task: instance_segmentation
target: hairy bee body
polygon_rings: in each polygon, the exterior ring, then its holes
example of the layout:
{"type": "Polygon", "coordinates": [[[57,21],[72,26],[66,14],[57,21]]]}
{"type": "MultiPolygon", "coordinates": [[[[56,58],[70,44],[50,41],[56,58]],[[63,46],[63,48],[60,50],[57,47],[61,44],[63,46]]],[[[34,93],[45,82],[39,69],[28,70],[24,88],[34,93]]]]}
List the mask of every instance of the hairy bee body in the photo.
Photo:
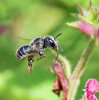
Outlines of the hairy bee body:
{"type": "MultiPolygon", "coordinates": [[[[18,60],[20,61],[26,58],[28,58],[28,60],[29,72],[31,72],[33,63],[34,61],[34,55],[35,57],[38,53],[40,56],[40,58],[38,60],[46,56],[44,54],[44,49],[47,48],[51,48],[57,51],[58,51],[58,42],[55,40],[57,36],[62,35],[60,34],[62,33],[58,34],[55,38],[51,36],[47,36],[44,38],[36,38],[35,40],[31,41],[31,44],[29,45],[25,45],[19,48],[17,51],[16,55],[18,60]]],[[[56,59],[58,57],[57,55],[56,59]]]]}
{"type": "Polygon", "coordinates": [[[37,38],[31,42],[31,46],[38,45],[36,46],[40,46],[40,44],[43,48],[44,46],[44,39],[42,38],[37,38]]]}
{"type": "Polygon", "coordinates": [[[17,55],[16,53],[17,58],[19,61],[25,58],[30,55],[31,50],[31,46],[27,45],[25,45],[21,47],[17,50],[17,55]]]}

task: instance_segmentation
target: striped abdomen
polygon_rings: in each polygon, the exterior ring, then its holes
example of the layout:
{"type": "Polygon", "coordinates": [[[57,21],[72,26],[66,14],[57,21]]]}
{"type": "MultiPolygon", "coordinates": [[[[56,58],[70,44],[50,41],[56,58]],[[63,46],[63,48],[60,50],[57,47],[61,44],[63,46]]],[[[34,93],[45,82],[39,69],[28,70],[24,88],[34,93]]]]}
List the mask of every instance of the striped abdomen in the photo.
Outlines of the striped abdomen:
{"type": "Polygon", "coordinates": [[[31,55],[31,46],[27,45],[20,47],[17,51],[16,55],[18,60],[21,60],[31,55]]]}

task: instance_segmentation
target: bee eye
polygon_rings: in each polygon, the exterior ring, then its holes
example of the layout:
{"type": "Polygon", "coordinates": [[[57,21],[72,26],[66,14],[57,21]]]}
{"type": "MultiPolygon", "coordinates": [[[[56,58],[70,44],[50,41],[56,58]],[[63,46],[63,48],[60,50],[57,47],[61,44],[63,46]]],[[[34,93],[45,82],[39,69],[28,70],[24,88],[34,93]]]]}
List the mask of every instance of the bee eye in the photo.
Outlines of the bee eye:
{"type": "Polygon", "coordinates": [[[53,41],[51,39],[50,42],[51,47],[54,47],[55,45],[53,41]]]}

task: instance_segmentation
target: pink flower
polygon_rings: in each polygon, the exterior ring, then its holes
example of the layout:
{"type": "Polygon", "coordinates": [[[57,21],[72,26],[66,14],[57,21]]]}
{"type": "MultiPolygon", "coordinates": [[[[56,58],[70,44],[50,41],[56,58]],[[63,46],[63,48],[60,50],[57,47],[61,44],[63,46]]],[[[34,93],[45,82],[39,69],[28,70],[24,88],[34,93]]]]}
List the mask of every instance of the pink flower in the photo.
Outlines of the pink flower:
{"type": "Polygon", "coordinates": [[[96,92],[99,92],[99,82],[95,79],[90,79],[89,81],[88,79],[88,83],[87,81],[85,92],[86,92],[84,96],[83,97],[83,98],[79,99],[81,100],[85,100],[84,97],[87,99],[88,100],[98,100],[96,96],[95,95],[96,92]]]}
{"type": "Polygon", "coordinates": [[[88,35],[95,34],[96,34],[96,30],[95,29],[92,25],[85,22],[78,22],[78,29],[84,32],[84,33],[88,35]]]}
{"type": "Polygon", "coordinates": [[[88,23],[84,21],[75,21],[77,22],[66,23],[69,25],[82,31],[85,35],[92,36],[99,36],[99,29],[95,28],[93,25],[88,23]]]}
{"type": "Polygon", "coordinates": [[[7,30],[7,27],[3,26],[0,26],[0,35],[4,34],[7,30]]]}
{"type": "Polygon", "coordinates": [[[91,95],[87,97],[87,100],[98,100],[96,96],[92,95],[91,95]]]}
{"type": "Polygon", "coordinates": [[[53,87],[54,87],[53,92],[57,94],[59,96],[60,95],[60,91],[63,91],[63,100],[67,100],[68,84],[68,83],[63,73],[63,70],[60,64],[56,61],[54,61],[54,70],[52,71],[52,68],[51,71],[52,72],[54,72],[57,74],[57,79],[54,84],[53,87]]]}
{"type": "Polygon", "coordinates": [[[97,30],[97,35],[99,38],[99,27],[97,30]]]}
{"type": "Polygon", "coordinates": [[[86,85],[86,91],[87,95],[93,95],[98,91],[99,85],[98,81],[95,79],[92,79],[88,80],[88,81],[86,85]]]}
{"type": "Polygon", "coordinates": [[[93,6],[91,0],[90,0],[89,7],[89,8],[90,9],[86,10],[82,7],[80,5],[78,6],[79,12],[78,14],[73,13],[75,14],[71,14],[76,17],[78,20],[78,21],[67,23],[67,25],[71,26],[80,30],[85,34],[89,36],[99,37],[99,23],[98,25],[99,21],[99,8],[95,6],[93,6]]]}

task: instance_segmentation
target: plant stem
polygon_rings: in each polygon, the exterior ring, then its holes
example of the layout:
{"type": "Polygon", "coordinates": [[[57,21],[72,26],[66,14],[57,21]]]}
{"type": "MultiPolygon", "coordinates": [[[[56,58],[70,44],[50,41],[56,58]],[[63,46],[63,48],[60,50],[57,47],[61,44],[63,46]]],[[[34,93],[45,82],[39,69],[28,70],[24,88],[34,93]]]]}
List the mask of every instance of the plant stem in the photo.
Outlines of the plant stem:
{"type": "Polygon", "coordinates": [[[75,100],[75,96],[79,85],[80,83],[80,78],[84,71],[86,63],[87,63],[89,56],[91,53],[95,45],[96,39],[94,38],[92,39],[90,40],[92,41],[90,41],[88,46],[85,50],[83,54],[78,62],[77,67],[76,65],[74,72],[73,70],[72,78],[69,82],[69,88],[68,95],[68,99],[66,100],[75,100]]]}
{"type": "Polygon", "coordinates": [[[95,38],[90,41],[88,46],[85,50],[78,63],[72,75],[75,80],[78,76],[80,78],[84,70],[86,64],[88,60],[89,56],[91,53],[95,45],[96,39],[95,38]]]}
{"type": "Polygon", "coordinates": [[[65,75],[68,80],[71,75],[71,65],[68,59],[65,59],[67,58],[62,56],[62,55],[59,55],[58,58],[62,64],[64,72],[65,75]]]}
{"type": "Polygon", "coordinates": [[[80,79],[76,80],[78,79],[73,79],[69,81],[69,88],[68,93],[67,100],[75,100],[75,96],[77,92],[78,87],[80,83],[80,79]]]}

